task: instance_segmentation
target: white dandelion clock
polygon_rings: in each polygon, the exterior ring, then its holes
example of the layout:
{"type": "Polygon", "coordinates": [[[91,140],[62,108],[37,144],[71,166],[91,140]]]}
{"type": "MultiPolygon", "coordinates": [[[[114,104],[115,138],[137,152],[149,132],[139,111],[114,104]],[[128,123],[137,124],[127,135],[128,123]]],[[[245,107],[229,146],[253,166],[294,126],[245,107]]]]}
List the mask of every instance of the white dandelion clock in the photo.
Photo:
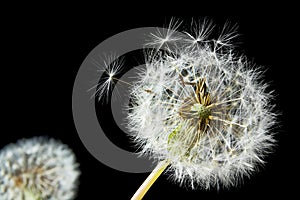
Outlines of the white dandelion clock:
{"type": "Polygon", "coordinates": [[[256,169],[258,165],[264,163],[263,158],[273,146],[274,140],[270,130],[274,124],[276,116],[273,111],[273,106],[269,104],[272,97],[271,92],[266,92],[267,85],[261,82],[261,72],[249,63],[244,56],[236,56],[230,44],[230,40],[236,37],[234,33],[236,28],[223,28],[222,33],[216,40],[208,38],[212,25],[208,21],[192,30],[194,34],[187,33],[180,41],[176,38],[173,51],[165,53],[160,52],[148,55],[145,70],[139,74],[139,80],[132,89],[133,104],[129,109],[128,124],[129,130],[135,141],[142,149],[141,153],[162,161],[137,192],[132,199],[140,199],[155,180],[168,165],[173,178],[181,184],[186,184],[193,188],[227,187],[238,184],[244,175],[248,175],[256,169]]]}
{"type": "Polygon", "coordinates": [[[147,43],[159,49],[146,53],[146,68],[139,72],[136,82],[132,84],[131,93],[131,104],[128,108],[128,117],[127,117],[129,133],[141,151],[141,155],[145,155],[161,161],[131,199],[141,199],[153,183],[166,168],[171,177],[180,184],[194,188],[201,188],[208,189],[212,187],[217,188],[234,186],[239,184],[244,176],[248,176],[264,163],[264,156],[270,152],[275,141],[271,130],[276,121],[276,115],[274,111],[274,107],[271,103],[272,95],[267,89],[268,85],[262,82],[262,73],[260,68],[247,61],[246,57],[237,53],[230,41],[236,37],[236,26],[228,27],[228,23],[221,31],[221,34],[214,39],[209,38],[214,26],[210,21],[204,20],[203,22],[194,26],[191,33],[185,32],[178,35],[175,30],[169,30],[166,38],[162,39],[161,33],[151,35],[153,41],[147,43]],[[164,42],[168,42],[167,48],[163,48],[164,42]]]}
{"type": "Polygon", "coordinates": [[[77,186],[78,177],[80,173],[73,152],[65,145],[60,142],[53,139],[48,139],[41,137],[37,137],[29,139],[23,139],[14,144],[10,144],[3,148],[0,153],[0,200],[38,200],[42,199],[57,200],[70,200],[75,198],[77,186]]]}

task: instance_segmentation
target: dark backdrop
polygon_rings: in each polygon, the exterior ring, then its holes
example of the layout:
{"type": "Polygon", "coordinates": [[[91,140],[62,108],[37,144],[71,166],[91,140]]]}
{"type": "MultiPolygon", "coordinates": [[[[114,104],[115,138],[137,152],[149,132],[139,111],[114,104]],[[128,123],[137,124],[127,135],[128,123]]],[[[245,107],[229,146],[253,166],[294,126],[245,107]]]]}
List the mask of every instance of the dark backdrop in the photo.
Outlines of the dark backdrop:
{"type": "MultiPolygon", "coordinates": [[[[1,66],[2,88],[1,98],[4,102],[2,108],[0,147],[24,137],[30,137],[38,135],[45,135],[58,139],[67,144],[74,150],[82,172],[78,195],[78,199],[129,199],[148,174],[133,174],[117,171],[106,166],[95,159],[84,147],[78,136],[73,122],[72,109],[72,90],[77,71],[88,53],[101,42],[112,35],[132,28],[152,26],[162,26],[173,16],[185,20],[189,23],[192,16],[196,19],[203,17],[188,13],[188,15],[178,14],[154,16],[146,13],[129,16],[127,12],[119,14],[115,11],[104,13],[100,11],[106,8],[101,8],[99,12],[92,15],[79,9],[73,12],[51,10],[47,11],[28,11],[7,14],[3,30],[4,50],[1,66]]],[[[267,158],[267,162],[263,169],[253,175],[250,179],[246,178],[244,182],[240,187],[217,191],[191,190],[182,188],[167,180],[166,176],[161,176],[147,194],[144,199],[197,199],[242,199],[250,197],[257,198],[264,196],[274,198],[280,195],[291,196],[296,184],[292,182],[296,174],[298,157],[296,156],[297,146],[296,132],[291,128],[293,123],[297,123],[293,113],[296,109],[298,100],[297,57],[294,52],[295,30],[295,19],[292,15],[279,13],[257,15],[254,10],[252,15],[235,16],[227,13],[223,16],[208,15],[218,25],[222,25],[228,20],[239,25],[239,31],[241,35],[239,48],[244,50],[244,53],[256,63],[266,67],[265,79],[271,83],[271,88],[276,91],[276,109],[281,112],[280,123],[276,130],[278,143],[275,152],[267,158]]],[[[129,143],[123,132],[115,133],[114,141],[117,145],[125,148],[129,143]]]]}

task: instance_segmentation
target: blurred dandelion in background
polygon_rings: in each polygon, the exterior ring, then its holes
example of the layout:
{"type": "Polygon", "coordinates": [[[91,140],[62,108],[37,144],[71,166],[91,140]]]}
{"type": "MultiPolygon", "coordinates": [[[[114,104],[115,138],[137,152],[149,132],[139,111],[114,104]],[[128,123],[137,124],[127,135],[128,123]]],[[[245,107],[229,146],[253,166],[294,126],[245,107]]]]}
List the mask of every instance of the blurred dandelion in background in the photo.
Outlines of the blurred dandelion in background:
{"type": "MultiPolygon", "coordinates": [[[[271,152],[275,142],[272,130],[276,122],[276,113],[271,102],[273,98],[273,91],[269,91],[268,86],[262,79],[263,75],[262,68],[248,61],[246,57],[235,50],[231,42],[237,37],[237,26],[227,23],[219,30],[217,37],[209,38],[216,28],[211,21],[206,19],[198,22],[193,21],[191,31],[183,31],[180,35],[176,33],[182,23],[173,19],[165,32],[161,31],[149,35],[150,40],[144,46],[153,50],[145,51],[145,69],[139,69],[136,82],[130,83],[131,89],[131,100],[128,109],[127,125],[130,136],[142,155],[148,156],[159,162],[157,166],[131,199],[141,199],[164,170],[172,179],[180,184],[193,188],[202,188],[206,189],[235,186],[241,182],[244,176],[248,176],[264,163],[264,156],[271,152]]],[[[105,89],[111,90],[108,83],[115,79],[108,73],[106,82],[98,87],[102,89],[100,95],[104,94],[105,89]]],[[[122,68],[120,66],[114,67],[118,70],[122,68]]]]}
{"type": "Polygon", "coordinates": [[[71,149],[66,145],[56,140],[43,137],[36,137],[29,139],[22,139],[13,144],[9,144],[2,149],[0,153],[0,200],[70,200],[75,198],[80,172],[78,168],[79,166],[71,149]]]}

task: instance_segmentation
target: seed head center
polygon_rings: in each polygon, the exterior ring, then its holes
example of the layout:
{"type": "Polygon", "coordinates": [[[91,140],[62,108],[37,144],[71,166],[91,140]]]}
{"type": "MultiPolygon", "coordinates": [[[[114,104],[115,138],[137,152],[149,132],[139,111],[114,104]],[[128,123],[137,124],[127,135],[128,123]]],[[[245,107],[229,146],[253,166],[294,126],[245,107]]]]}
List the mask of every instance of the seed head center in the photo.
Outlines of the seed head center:
{"type": "Polygon", "coordinates": [[[199,103],[195,103],[195,104],[191,106],[191,111],[196,112],[198,116],[202,119],[208,119],[209,115],[210,117],[211,111],[211,110],[205,106],[199,103]]]}

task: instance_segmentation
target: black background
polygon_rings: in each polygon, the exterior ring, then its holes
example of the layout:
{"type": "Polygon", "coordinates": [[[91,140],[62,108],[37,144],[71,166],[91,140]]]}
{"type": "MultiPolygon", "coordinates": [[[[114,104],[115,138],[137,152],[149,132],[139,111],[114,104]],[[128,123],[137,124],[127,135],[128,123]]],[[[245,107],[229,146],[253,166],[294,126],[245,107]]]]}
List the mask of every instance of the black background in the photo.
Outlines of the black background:
{"type": "MultiPolygon", "coordinates": [[[[89,8],[60,10],[54,8],[49,10],[37,9],[8,12],[5,16],[2,26],[2,47],[4,51],[1,65],[2,111],[0,146],[16,141],[21,138],[39,135],[44,135],[58,139],[70,146],[76,154],[82,174],[77,199],[129,199],[147,176],[147,174],[133,174],[117,171],[102,164],[91,155],[83,145],[78,136],[73,122],[72,109],[72,94],[73,84],[79,67],[89,52],[105,39],[118,33],[132,28],[154,26],[160,27],[166,24],[173,15],[189,24],[191,18],[198,19],[203,17],[192,12],[185,15],[183,13],[154,15],[148,13],[129,15],[129,11],[120,13],[115,10],[110,10],[104,14],[105,7],[99,7],[99,12],[90,13],[89,8]]],[[[212,14],[206,15],[214,21],[218,27],[228,20],[239,25],[239,31],[241,35],[239,47],[246,55],[259,65],[266,66],[265,79],[276,92],[276,108],[281,114],[278,125],[276,138],[278,142],[274,153],[266,159],[267,163],[259,172],[254,174],[250,179],[246,178],[241,186],[234,188],[208,191],[202,190],[193,191],[176,185],[168,180],[166,176],[160,177],[147,194],[144,199],[232,199],[269,197],[273,198],[283,195],[291,198],[298,182],[294,183],[298,167],[297,146],[297,134],[292,127],[297,122],[293,114],[297,108],[298,79],[297,74],[296,36],[296,17],[289,13],[275,12],[258,14],[254,11],[249,15],[231,15],[227,13],[221,16],[212,14]]],[[[127,145],[129,141],[123,141],[124,135],[120,132],[120,139],[116,138],[116,142],[120,147],[127,145]]]]}

